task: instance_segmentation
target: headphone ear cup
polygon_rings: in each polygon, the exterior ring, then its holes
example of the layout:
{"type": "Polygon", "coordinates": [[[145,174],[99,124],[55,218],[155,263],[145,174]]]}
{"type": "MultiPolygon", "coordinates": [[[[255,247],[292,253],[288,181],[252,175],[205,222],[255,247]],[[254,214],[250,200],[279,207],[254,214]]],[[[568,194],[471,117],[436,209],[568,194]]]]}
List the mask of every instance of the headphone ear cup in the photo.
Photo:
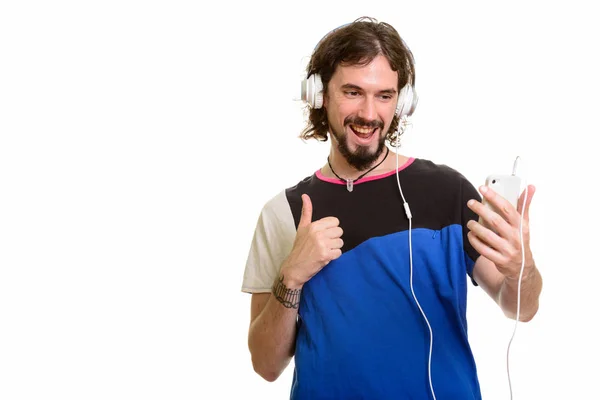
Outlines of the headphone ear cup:
{"type": "Polygon", "coordinates": [[[400,119],[404,116],[408,116],[412,115],[415,109],[418,102],[418,97],[412,85],[408,84],[401,89],[398,99],[396,110],[396,114],[400,119]]]}
{"type": "Polygon", "coordinates": [[[320,109],[323,105],[323,86],[322,81],[319,74],[311,74],[308,78],[302,81],[301,92],[301,99],[307,103],[310,107],[316,109],[320,109]]]}
{"type": "Polygon", "coordinates": [[[313,74],[315,82],[315,100],[314,109],[318,109],[322,108],[323,104],[323,86],[321,78],[319,74],[313,74]]]}

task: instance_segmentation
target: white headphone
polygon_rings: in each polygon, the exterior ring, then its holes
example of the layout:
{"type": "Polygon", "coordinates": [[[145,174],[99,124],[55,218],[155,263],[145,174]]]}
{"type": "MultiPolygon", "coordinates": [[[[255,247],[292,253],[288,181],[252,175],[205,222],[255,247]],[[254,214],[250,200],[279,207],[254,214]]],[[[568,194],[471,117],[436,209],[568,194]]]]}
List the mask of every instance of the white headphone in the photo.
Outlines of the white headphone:
{"type": "MultiPolygon", "coordinates": [[[[301,85],[301,99],[307,103],[311,108],[320,109],[323,105],[323,84],[320,75],[315,73],[310,75],[307,79],[302,80],[301,85]]],[[[398,101],[395,113],[399,118],[411,116],[416,108],[418,101],[418,97],[415,90],[409,82],[401,90],[398,97],[398,101]]]]}

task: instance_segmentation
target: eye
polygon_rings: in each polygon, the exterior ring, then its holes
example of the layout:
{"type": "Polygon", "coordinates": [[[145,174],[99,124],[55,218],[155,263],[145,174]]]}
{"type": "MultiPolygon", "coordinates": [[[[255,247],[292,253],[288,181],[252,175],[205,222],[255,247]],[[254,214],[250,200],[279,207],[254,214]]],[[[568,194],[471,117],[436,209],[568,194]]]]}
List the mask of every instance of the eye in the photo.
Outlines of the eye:
{"type": "Polygon", "coordinates": [[[359,95],[360,94],[356,91],[346,91],[345,94],[350,97],[355,97],[359,95]]]}
{"type": "Polygon", "coordinates": [[[392,100],[393,96],[389,95],[382,95],[379,97],[383,100],[387,101],[392,100]]]}

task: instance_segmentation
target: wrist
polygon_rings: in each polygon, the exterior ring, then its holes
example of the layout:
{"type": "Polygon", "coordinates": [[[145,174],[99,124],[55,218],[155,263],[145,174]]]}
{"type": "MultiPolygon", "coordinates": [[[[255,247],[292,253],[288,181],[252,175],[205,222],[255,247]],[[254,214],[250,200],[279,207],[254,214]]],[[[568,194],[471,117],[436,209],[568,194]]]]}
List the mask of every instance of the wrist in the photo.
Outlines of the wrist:
{"type": "MultiPolygon", "coordinates": [[[[522,279],[520,280],[525,281],[526,281],[530,279],[533,275],[535,272],[535,268],[536,270],[535,264],[530,265],[532,266],[525,266],[523,270],[522,279]]],[[[508,276],[505,276],[505,278],[508,282],[513,283],[518,283],[520,276],[520,269],[517,274],[508,276]]]]}
{"type": "Polygon", "coordinates": [[[275,282],[280,281],[289,289],[296,289],[301,290],[305,282],[300,278],[298,277],[293,268],[287,265],[283,265],[281,269],[278,277],[275,282]]]}
{"type": "Polygon", "coordinates": [[[300,298],[302,290],[301,288],[291,288],[287,286],[284,282],[284,275],[280,275],[273,284],[271,292],[278,302],[282,304],[284,307],[297,309],[299,306],[300,298]]]}

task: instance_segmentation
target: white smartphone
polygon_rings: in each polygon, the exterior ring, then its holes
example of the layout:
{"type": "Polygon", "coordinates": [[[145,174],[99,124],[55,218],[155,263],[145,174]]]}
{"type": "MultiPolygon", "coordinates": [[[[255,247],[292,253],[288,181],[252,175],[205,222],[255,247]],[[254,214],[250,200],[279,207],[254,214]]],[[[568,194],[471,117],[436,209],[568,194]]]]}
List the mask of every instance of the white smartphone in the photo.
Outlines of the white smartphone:
{"type": "MultiPolygon", "coordinates": [[[[508,200],[516,209],[520,193],[521,179],[515,175],[510,175],[492,174],[486,178],[485,185],[491,188],[499,195],[508,200]]],[[[495,206],[489,203],[484,196],[482,203],[497,213],[499,213],[495,206]]],[[[479,223],[486,227],[490,228],[480,216],[479,223]]]]}

